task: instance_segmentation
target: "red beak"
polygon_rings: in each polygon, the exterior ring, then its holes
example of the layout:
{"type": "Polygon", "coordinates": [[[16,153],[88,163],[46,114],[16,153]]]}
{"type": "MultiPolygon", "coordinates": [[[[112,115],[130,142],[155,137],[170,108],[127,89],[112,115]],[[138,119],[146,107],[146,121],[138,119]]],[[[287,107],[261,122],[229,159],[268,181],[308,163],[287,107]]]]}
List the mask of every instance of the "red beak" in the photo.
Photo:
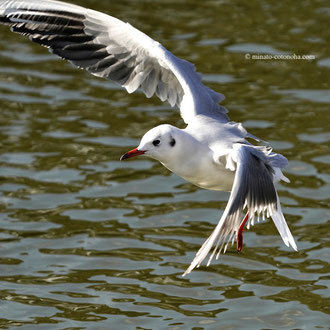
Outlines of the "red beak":
{"type": "Polygon", "coordinates": [[[134,149],[129,151],[123,155],[121,156],[120,160],[123,160],[133,157],[144,154],[147,151],[139,150],[136,148],[134,149]]]}

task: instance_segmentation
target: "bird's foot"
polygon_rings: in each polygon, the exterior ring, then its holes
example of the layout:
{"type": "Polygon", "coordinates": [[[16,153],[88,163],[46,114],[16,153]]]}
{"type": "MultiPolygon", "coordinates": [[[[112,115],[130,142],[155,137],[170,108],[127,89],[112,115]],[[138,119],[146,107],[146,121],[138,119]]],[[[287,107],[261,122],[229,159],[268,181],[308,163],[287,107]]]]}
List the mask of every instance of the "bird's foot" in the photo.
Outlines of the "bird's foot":
{"type": "Polygon", "coordinates": [[[244,218],[241,224],[240,225],[237,235],[237,251],[238,253],[241,252],[243,244],[243,235],[244,227],[248,219],[249,215],[249,213],[247,213],[244,218]]]}

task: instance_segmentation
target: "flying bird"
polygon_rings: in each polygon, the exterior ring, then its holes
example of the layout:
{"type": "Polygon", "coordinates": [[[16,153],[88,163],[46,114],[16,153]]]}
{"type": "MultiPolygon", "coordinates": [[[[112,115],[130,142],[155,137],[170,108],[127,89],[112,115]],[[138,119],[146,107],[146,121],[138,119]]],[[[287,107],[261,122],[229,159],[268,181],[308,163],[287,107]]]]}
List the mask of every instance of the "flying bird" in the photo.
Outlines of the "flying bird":
{"type": "Polygon", "coordinates": [[[166,124],[160,125],[149,130],[142,138],[138,147],[124,154],[122,160],[141,155],[152,158],[160,162],[171,171],[197,186],[212,190],[231,191],[228,203],[215,229],[199,250],[184,275],[188,274],[209,255],[208,266],[214,256],[226,251],[228,243],[237,241],[237,251],[242,250],[244,225],[253,225],[256,218],[271,217],[285,244],[297,250],[296,244],[283,215],[274,183],[280,180],[288,182],[281,170],[289,163],[285,157],[272,151],[270,147],[251,144],[246,138],[261,141],[245,130],[241,124],[229,121],[226,108],[219,104],[225,97],[221,94],[216,92],[204,85],[193,64],[177,57],[166,49],[162,45],[131,25],[111,16],[79,6],[54,0],[0,0],[0,23],[10,26],[12,31],[28,36],[30,40],[48,48],[53,53],[96,76],[106,78],[119,84],[131,93],[139,89],[149,98],[155,94],[163,101],[168,101],[171,106],[179,108],[186,127],[182,129],[166,124]]]}

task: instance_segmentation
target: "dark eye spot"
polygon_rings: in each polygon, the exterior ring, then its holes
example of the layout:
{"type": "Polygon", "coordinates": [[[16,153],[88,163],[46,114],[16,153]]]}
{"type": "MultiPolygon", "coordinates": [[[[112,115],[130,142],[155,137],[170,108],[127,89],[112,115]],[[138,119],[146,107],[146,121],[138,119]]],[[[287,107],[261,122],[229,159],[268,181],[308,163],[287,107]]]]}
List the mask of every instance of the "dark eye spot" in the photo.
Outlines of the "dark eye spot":
{"type": "Polygon", "coordinates": [[[173,137],[172,140],[170,142],[170,146],[173,147],[175,146],[176,142],[176,141],[173,137]]]}
{"type": "Polygon", "coordinates": [[[156,139],[158,140],[155,140],[151,143],[155,146],[158,146],[160,144],[160,140],[156,139]]]}

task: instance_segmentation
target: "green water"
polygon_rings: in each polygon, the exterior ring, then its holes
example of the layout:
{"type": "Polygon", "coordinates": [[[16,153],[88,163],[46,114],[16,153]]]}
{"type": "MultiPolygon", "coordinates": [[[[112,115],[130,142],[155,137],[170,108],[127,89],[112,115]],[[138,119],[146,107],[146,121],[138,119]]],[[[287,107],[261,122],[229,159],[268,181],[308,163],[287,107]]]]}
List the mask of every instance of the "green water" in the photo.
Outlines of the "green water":
{"type": "Polygon", "coordinates": [[[242,122],[249,131],[267,141],[290,160],[286,173],[292,183],[278,185],[284,213],[298,245],[298,254],[285,247],[271,221],[263,222],[245,232],[243,252],[238,255],[233,248],[209,267],[202,266],[186,277],[181,276],[201,244],[210,234],[227,202],[228,193],[206,191],[193,186],[168,171],[156,162],[143,158],[119,163],[120,155],[138,144],[140,137],[153,126],[163,123],[184,127],[178,112],[155,98],[147,99],[140,92],[129,96],[117,86],[77,69],[49,54],[46,50],[11,32],[5,26],[0,28],[0,328],[39,329],[317,329],[329,329],[329,207],[329,108],[330,100],[329,3],[325,1],[280,2],[262,1],[109,1],[76,0],[75,3],[106,12],[131,23],[162,43],[177,55],[195,63],[206,84],[226,95],[225,104],[232,120],[242,122]],[[246,54],[294,54],[299,55],[315,55],[315,60],[255,60],[246,58],[246,54]]]}

